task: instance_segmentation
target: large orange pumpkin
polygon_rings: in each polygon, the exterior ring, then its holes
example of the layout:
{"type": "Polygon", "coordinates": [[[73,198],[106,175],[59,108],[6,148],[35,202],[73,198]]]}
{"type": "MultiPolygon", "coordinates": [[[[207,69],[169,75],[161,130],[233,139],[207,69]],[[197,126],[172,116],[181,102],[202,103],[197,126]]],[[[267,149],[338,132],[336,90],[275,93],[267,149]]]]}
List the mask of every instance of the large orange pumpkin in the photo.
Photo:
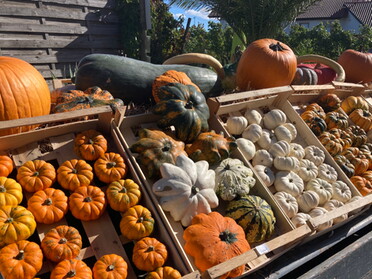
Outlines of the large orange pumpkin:
{"type": "MultiPolygon", "coordinates": [[[[38,70],[30,64],[18,58],[10,57],[0,56],[0,112],[1,110],[0,121],[45,115],[50,113],[51,100],[49,88],[45,80],[38,70]]],[[[0,130],[0,136],[23,132],[33,129],[35,126],[24,126],[21,127],[3,130],[0,130]]]]}
{"type": "Polygon", "coordinates": [[[240,91],[243,91],[251,89],[258,89],[289,85],[290,85],[295,75],[297,66],[297,58],[289,46],[276,40],[266,38],[257,40],[248,45],[246,49],[243,53],[239,61],[236,74],[236,83],[240,91]]]}
{"type": "Polygon", "coordinates": [[[343,67],[345,71],[346,77],[345,81],[349,82],[358,83],[367,83],[372,81],[372,53],[365,53],[361,52],[351,49],[347,49],[340,55],[338,59],[338,63],[343,67]]]}

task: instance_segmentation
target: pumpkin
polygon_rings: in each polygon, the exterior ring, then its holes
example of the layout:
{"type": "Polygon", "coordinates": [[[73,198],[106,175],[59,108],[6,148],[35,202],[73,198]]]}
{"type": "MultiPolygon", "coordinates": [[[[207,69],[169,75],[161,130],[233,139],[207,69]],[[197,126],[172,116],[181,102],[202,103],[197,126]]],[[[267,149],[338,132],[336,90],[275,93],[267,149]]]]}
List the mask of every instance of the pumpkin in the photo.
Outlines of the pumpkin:
{"type": "Polygon", "coordinates": [[[321,143],[329,153],[332,156],[334,156],[341,153],[343,151],[344,147],[344,143],[340,137],[339,138],[339,134],[333,134],[329,132],[324,132],[320,134],[318,138],[321,143]]]}
{"type": "Polygon", "coordinates": [[[8,245],[4,247],[0,250],[0,272],[5,278],[10,279],[20,278],[27,279],[31,279],[41,270],[43,262],[43,256],[42,251],[37,243],[25,240],[21,240],[14,243],[8,245]]]}
{"type": "Polygon", "coordinates": [[[327,128],[327,124],[326,124],[325,120],[319,117],[314,117],[306,121],[305,122],[312,132],[317,136],[318,136],[324,132],[327,128]]]}
{"type": "Polygon", "coordinates": [[[264,149],[261,149],[256,151],[255,155],[252,160],[252,164],[253,166],[260,165],[265,165],[263,166],[271,167],[273,164],[273,157],[268,151],[264,149]]]}
{"type": "Polygon", "coordinates": [[[71,259],[76,258],[79,254],[82,247],[82,238],[77,229],[71,226],[64,225],[60,225],[49,230],[45,235],[41,242],[41,247],[46,258],[54,262],[58,262],[62,261],[66,259],[71,259]]]}
{"type": "Polygon", "coordinates": [[[81,186],[76,189],[69,197],[69,208],[73,216],[78,219],[84,221],[89,221],[98,219],[104,212],[106,205],[106,201],[104,192],[100,188],[96,186],[88,185],[90,186],[81,186]]]}
{"type": "Polygon", "coordinates": [[[68,210],[68,199],[64,192],[58,189],[52,188],[48,188],[36,192],[28,199],[27,203],[27,207],[30,212],[34,215],[35,219],[38,223],[48,224],[52,224],[58,222],[64,217],[68,210]]]}
{"type": "Polygon", "coordinates": [[[348,132],[352,139],[352,146],[359,147],[367,143],[368,139],[367,134],[365,130],[356,125],[352,125],[346,129],[346,132],[348,132]]]}
{"type": "Polygon", "coordinates": [[[197,138],[192,144],[186,145],[185,149],[190,158],[194,161],[206,160],[210,165],[216,164],[229,157],[230,153],[237,149],[237,144],[234,137],[224,137],[223,132],[218,134],[212,130],[209,132],[201,133],[197,138]]]}
{"type": "Polygon", "coordinates": [[[120,256],[116,254],[106,254],[99,258],[95,263],[92,269],[93,273],[93,278],[96,279],[104,279],[115,278],[126,279],[127,277],[128,270],[128,266],[125,260],[120,256]]]}
{"type": "Polygon", "coordinates": [[[223,200],[229,201],[233,199],[237,196],[245,195],[249,193],[251,188],[255,185],[256,181],[253,177],[253,173],[251,169],[245,166],[243,162],[239,159],[227,158],[222,161],[215,170],[215,190],[217,195],[223,200]]]}
{"type": "Polygon", "coordinates": [[[228,132],[232,135],[241,135],[248,125],[248,120],[243,116],[229,116],[226,121],[226,122],[225,126],[228,132]]]}
{"type": "MultiPolygon", "coordinates": [[[[297,135],[297,130],[295,126],[295,125],[289,122],[285,123],[280,126],[276,128],[278,129],[279,127],[283,128],[287,128],[285,129],[288,130],[290,134],[290,140],[288,141],[292,141],[296,139],[297,135]]],[[[280,141],[279,137],[282,135],[278,134],[277,133],[277,137],[280,141]]]]}
{"type": "Polygon", "coordinates": [[[361,128],[367,132],[372,128],[372,113],[371,113],[367,110],[359,109],[355,109],[350,113],[349,117],[352,122],[357,125],[361,128]]]}
{"type": "Polygon", "coordinates": [[[273,144],[278,141],[274,133],[270,130],[266,129],[262,129],[262,133],[261,137],[257,141],[258,146],[262,148],[263,149],[268,150],[272,144],[273,144]]]}
{"type": "Polygon", "coordinates": [[[306,185],[305,190],[309,190],[313,191],[317,193],[319,197],[319,205],[321,206],[325,204],[326,202],[330,200],[333,194],[333,189],[332,184],[331,184],[325,180],[320,178],[316,178],[307,182],[306,185]]]}
{"type": "Polygon", "coordinates": [[[356,109],[368,110],[369,108],[368,102],[363,98],[360,96],[348,96],[347,98],[342,101],[341,106],[342,110],[347,114],[349,115],[356,109]]]}
{"type": "Polygon", "coordinates": [[[296,171],[296,172],[304,182],[306,182],[318,176],[318,167],[311,161],[307,159],[301,159],[299,162],[299,166],[296,171]]]}
{"type": "MultiPolygon", "coordinates": [[[[195,216],[192,221],[191,225],[184,230],[183,237],[185,241],[184,249],[187,254],[193,257],[196,267],[202,272],[218,264],[226,261],[232,258],[250,250],[250,245],[246,239],[244,230],[231,218],[222,216],[219,212],[212,212],[208,214],[201,213],[195,216]]],[[[237,277],[244,272],[244,265],[231,270],[219,278],[237,277]]]]}
{"type": "Polygon", "coordinates": [[[242,137],[246,139],[250,140],[253,142],[257,142],[262,135],[262,129],[260,125],[258,124],[250,124],[242,133],[242,137]]]}
{"type": "MultiPolygon", "coordinates": [[[[50,114],[51,99],[48,85],[42,75],[34,66],[23,60],[12,57],[0,56],[0,93],[1,99],[0,110],[1,112],[0,121],[25,118],[50,114]]],[[[0,130],[0,136],[3,136],[28,131],[35,128],[35,126],[20,126],[22,127],[0,130]]]]}
{"type": "MultiPolygon", "coordinates": [[[[321,207],[317,207],[313,209],[309,212],[309,216],[310,214],[311,218],[313,218],[321,216],[327,213],[328,212],[325,208],[321,207]]],[[[321,231],[326,229],[332,226],[333,224],[333,219],[322,224],[317,227],[317,231],[321,231]]]]}
{"type": "Polygon", "coordinates": [[[159,167],[164,163],[170,163],[174,164],[177,157],[182,154],[187,154],[184,150],[185,144],[181,141],[177,141],[163,132],[159,130],[142,129],[138,132],[139,140],[134,143],[130,148],[131,151],[135,153],[139,153],[136,159],[138,163],[143,169],[145,173],[148,178],[158,178],[160,175],[159,167]]]}
{"type": "Polygon", "coordinates": [[[176,221],[181,221],[182,226],[188,226],[194,216],[200,213],[209,213],[211,209],[217,207],[219,202],[214,190],[215,186],[215,172],[209,169],[208,162],[203,160],[195,163],[191,159],[183,155],[177,157],[175,165],[167,163],[164,163],[160,168],[161,173],[163,178],[157,181],[153,185],[152,190],[159,199],[159,203],[164,211],[169,211],[172,217],[176,221]]]}
{"type": "Polygon", "coordinates": [[[87,279],[92,279],[92,271],[87,265],[84,261],[76,259],[67,259],[58,263],[53,269],[50,275],[50,279],[62,279],[66,278],[87,279]]]}
{"type": "Polygon", "coordinates": [[[18,169],[16,179],[25,190],[29,192],[35,192],[49,187],[55,182],[56,178],[56,171],[53,165],[43,160],[31,160],[26,162],[18,169]]]}
{"type": "Polygon", "coordinates": [[[127,172],[127,167],[122,156],[118,153],[108,152],[99,157],[94,163],[94,172],[96,176],[100,181],[108,184],[114,181],[120,180],[126,176],[127,172]]]}
{"type": "Polygon", "coordinates": [[[298,204],[295,197],[292,196],[292,195],[285,192],[276,192],[274,195],[274,197],[287,216],[290,218],[294,217],[298,212],[298,204]]]}
{"type": "Polygon", "coordinates": [[[339,97],[336,94],[332,93],[327,93],[329,94],[324,94],[322,95],[317,99],[317,103],[323,108],[326,113],[337,110],[341,105],[341,101],[339,97]]]}
{"type": "Polygon", "coordinates": [[[336,182],[338,175],[337,171],[330,165],[325,163],[322,163],[322,164],[318,166],[318,177],[327,181],[331,183],[336,182]]]}
{"type": "Polygon", "coordinates": [[[295,157],[300,160],[304,158],[305,154],[305,150],[304,149],[300,144],[291,142],[293,143],[290,143],[290,150],[288,155],[294,157],[295,157]]]}
{"type": "Polygon", "coordinates": [[[295,197],[296,197],[302,193],[304,189],[304,183],[300,176],[295,173],[296,172],[290,171],[278,171],[275,176],[274,186],[275,186],[276,191],[281,191],[286,192],[290,194],[295,197]]]}
{"type": "Polygon", "coordinates": [[[317,116],[323,119],[327,118],[326,117],[326,114],[323,108],[317,103],[312,103],[308,105],[307,105],[305,109],[305,112],[308,111],[314,112],[316,115],[317,116]]]}
{"type": "Polygon", "coordinates": [[[122,216],[120,223],[120,230],[123,236],[130,240],[138,240],[144,237],[148,236],[153,232],[155,220],[153,219],[150,211],[145,207],[141,205],[135,205],[128,209],[122,216]]]}
{"type": "Polygon", "coordinates": [[[73,191],[81,186],[89,186],[92,181],[94,176],[93,171],[93,167],[84,160],[75,159],[71,159],[66,161],[58,167],[57,172],[57,181],[64,189],[68,190],[73,191]]]}
{"type": "Polygon", "coordinates": [[[255,144],[251,141],[247,139],[243,138],[237,138],[236,141],[238,148],[246,159],[249,160],[251,160],[254,156],[256,152],[256,148],[255,144]]]}
{"type": "Polygon", "coordinates": [[[319,116],[315,111],[309,110],[305,110],[300,116],[305,122],[306,123],[310,121],[315,117],[318,117],[322,119],[325,119],[325,115],[323,118],[323,116],[319,116]]]}
{"type": "Polygon", "coordinates": [[[304,152],[305,150],[305,154],[304,158],[309,160],[313,162],[314,164],[318,166],[324,162],[325,158],[325,154],[323,150],[322,150],[318,147],[314,145],[310,145],[310,146],[305,147],[304,152]]]}
{"type": "Polygon", "coordinates": [[[363,197],[372,193],[372,183],[363,177],[361,176],[353,176],[349,178],[351,179],[350,180],[358,190],[363,197]]]}
{"type": "Polygon", "coordinates": [[[87,130],[77,134],[74,140],[74,150],[76,154],[85,160],[92,161],[97,160],[101,156],[107,151],[107,141],[103,134],[95,130],[91,129],[92,130],[87,130]]]}
{"type": "Polygon", "coordinates": [[[278,109],[273,109],[268,112],[264,114],[263,119],[263,123],[265,128],[269,130],[273,130],[277,127],[285,123],[286,123],[287,119],[286,115],[282,110],[278,109]]]}
{"type": "Polygon", "coordinates": [[[36,228],[36,223],[34,217],[31,212],[24,207],[19,205],[15,206],[0,206],[0,247],[4,245],[9,244],[16,242],[20,240],[24,240],[30,237],[34,232],[36,228]]]}
{"type": "Polygon", "coordinates": [[[362,158],[363,154],[362,156],[352,158],[350,161],[354,166],[355,171],[355,175],[361,175],[368,170],[370,162],[367,158],[362,158]]]}
{"type": "Polygon", "coordinates": [[[209,130],[208,120],[210,116],[209,109],[204,96],[194,85],[185,85],[178,83],[169,84],[160,88],[159,90],[167,92],[163,98],[153,107],[153,113],[162,117],[157,123],[160,128],[164,128],[174,126],[176,137],[180,140],[186,142],[191,142],[195,140],[200,133],[205,132],[209,130]]]}
{"type": "Polygon", "coordinates": [[[159,267],[163,266],[168,257],[168,252],[166,246],[161,242],[155,238],[148,237],[144,237],[135,243],[133,250],[132,259],[133,263],[139,270],[148,271],[152,271],[159,267]]]}
{"type": "Polygon", "coordinates": [[[297,169],[299,165],[299,161],[297,158],[288,156],[284,157],[285,156],[277,156],[276,158],[275,156],[273,163],[274,167],[278,170],[285,171],[292,171],[296,172],[297,169]]]}
{"type": "Polygon", "coordinates": [[[247,109],[244,114],[244,117],[248,120],[248,124],[257,124],[261,126],[262,126],[263,114],[263,112],[259,109],[247,109]]]}
{"type": "Polygon", "coordinates": [[[290,151],[290,145],[287,141],[283,140],[280,140],[272,145],[268,150],[271,155],[275,158],[275,157],[280,156],[284,157],[289,155],[290,151]]]}
{"type": "Polygon", "coordinates": [[[311,216],[310,215],[305,213],[299,212],[294,217],[293,216],[291,220],[295,227],[297,228],[301,226],[306,225],[307,223],[311,218],[311,216]]]}
{"type": "MultiPolygon", "coordinates": [[[[340,201],[332,199],[325,203],[323,207],[328,211],[331,211],[340,207],[344,206],[344,203],[340,201]]],[[[348,218],[348,214],[347,213],[333,219],[333,224],[335,224],[340,223],[348,218]]]]}
{"type": "Polygon", "coordinates": [[[353,176],[355,172],[355,168],[354,166],[345,156],[341,155],[337,155],[333,157],[333,158],[338,165],[339,165],[341,169],[349,178],[353,176]]]}
{"type": "Polygon", "coordinates": [[[366,53],[351,49],[347,49],[341,53],[338,59],[338,63],[343,67],[345,71],[346,77],[345,81],[355,83],[367,83],[372,81],[372,74],[371,76],[372,68],[372,53],[366,53]]]}
{"type": "Polygon", "coordinates": [[[298,197],[297,195],[297,200],[298,206],[301,212],[307,213],[311,211],[311,210],[319,205],[319,196],[317,193],[317,192],[310,190],[305,190],[307,191],[303,191],[298,197]]]}
{"type": "Polygon", "coordinates": [[[259,178],[263,181],[265,186],[269,187],[272,186],[275,180],[275,175],[271,168],[263,165],[255,165],[254,168],[259,178]]]}
{"type": "Polygon", "coordinates": [[[279,141],[283,140],[288,142],[289,144],[297,135],[297,133],[293,134],[295,133],[292,132],[297,130],[294,127],[294,126],[290,128],[290,126],[284,124],[288,124],[293,125],[290,123],[286,123],[278,126],[274,129],[274,133],[278,141],[279,141]]]}
{"type": "Polygon", "coordinates": [[[12,158],[5,154],[0,153],[0,176],[4,177],[8,177],[12,172],[14,167],[14,164],[12,158]]]}
{"type": "Polygon", "coordinates": [[[110,184],[106,190],[106,197],[110,206],[112,209],[120,212],[124,212],[130,208],[138,203],[142,195],[140,189],[139,185],[131,179],[119,179],[121,180],[114,181],[110,184]]]}
{"type": "Polygon", "coordinates": [[[145,278],[146,279],[177,279],[182,277],[181,273],[177,270],[172,267],[168,266],[162,266],[164,267],[159,267],[155,269],[155,270],[148,273],[147,274],[145,278]]]}
{"type": "Polygon", "coordinates": [[[20,184],[15,180],[11,178],[3,177],[5,176],[0,176],[0,206],[10,205],[11,206],[15,206],[21,203],[21,202],[23,198],[22,188],[20,184]]]}
{"type": "Polygon", "coordinates": [[[297,59],[290,47],[283,43],[273,39],[267,38],[263,38],[250,43],[243,53],[238,63],[236,74],[236,83],[240,91],[245,91],[252,88],[257,89],[267,88],[288,85],[290,85],[295,75],[297,64],[297,59]]]}
{"type": "Polygon", "coordinates": [[[345,115],[339,112],[333,111],[332,112],[328,112],[326,115],[325,120],[328,129],[336,128],[345,129],[349,126],[348,119],[345,115]]]}
{"type": "Polygon", "coordinates": [[[291,83],[293,85],[314,85],[318,84],[318,77],[316,72],[312,69],[305,65],[298,65],[296,69],[295,75],[291,83]]]}

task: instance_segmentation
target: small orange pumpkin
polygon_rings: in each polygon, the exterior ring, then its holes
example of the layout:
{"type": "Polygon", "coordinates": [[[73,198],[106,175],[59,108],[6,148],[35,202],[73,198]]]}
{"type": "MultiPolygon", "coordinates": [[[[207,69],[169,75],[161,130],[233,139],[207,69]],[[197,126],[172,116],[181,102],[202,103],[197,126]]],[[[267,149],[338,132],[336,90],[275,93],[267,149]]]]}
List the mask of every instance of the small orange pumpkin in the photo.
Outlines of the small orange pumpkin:
{"type": "Polygon", "coordinates": [[[341,105],[341,101],[339,97],[335,94],[333,93],[329,93],[320,96],[317,101],[319,105],[323,108],[326,113],[332,111],[339,109],[341,105]]]}
{"type": "Polygon", "coordinates": [[[107,151],[107,141],[103,134],[95,130],[91,129],[92,130],[87,130],[77,134],[74,140],[74,150],[76,154],[85,160],[90,161],[97,160],[101,156],[107,151]]]}
{"type": "Polygon", "coordinates": [[[372,184],[370,181],[365,178],[361,176],[354,176],[350,178],[350,180],[358,190],[361,194],[363,197],[372,193],[372,184]]]}
{"type": "Polygon", "coordinates": [[[151,272],[150,272],[146,275],[145,279],[177,279],[182,277],[182,276],[179,271],[169,266],[162,266],[164,267],[160,267],[151,272]]]}
{"type": "Polygon", "coordinates": [[[8,155],[0,153],[0,176],[7,177],[8,177],[11,172],[12,172],[14,167],[13,160],[8,155]]]}
{"type": "Polygon", "coordinates": [[[127,167],[122,156],[120,154],[112,152],[108,152],[101,156],[95,161],[94,166],[94,171],[96,175],[101,182],[108,183],[124,178],[127,172],[127,167]]]}
{"type": "Polygon", "coordinates": [[[152,271],[159,267],[163,266],[168,256],[168,252],[165,245],[155,238],[145,237],[135,243],[133,250],[132,260],[134,264],[139,270],[148,271],[152,271]]]}
{"type": "Polygon", "coordinates": [[[87,265],[84,261],[76,259],[70,259],[68,260],[64,260],[58,263],[51,272],[50,279],[64,279],[68,278],[85,279],[92,279],[92,270],[87,265]]]}
{"type": "Polygon", "coordinates": [[[114,181],[109,185],[106,191],[106,196],[109,204],[112,209],[120,212],[124,212],[130,208],[138,203],[142,195],[140,189],[139,185],[130,179],[119,179],[121,180],[114,181]]]}
{"type": "Polygon", "coordinates": [[[155,220],[152,217],[151,212],[147,208],[140,205],[135,205],[127,210],[123,215],[120,224],[120,228],[121,232],[124,236],[130,240],[138,240],[144,237],[148,236],[153,232],[155,220]]]}
{"type": "Polygon", "coordinates": [[[361,128],[367,132],[372,128],[372,113],[371,113],[367,110],[360,109],[356,109],[352,111],[349,116],[351,121],[361,128]]]}
{"type": "Polygon", "coordinates": [[[116,254],[108,254],[101,257],[101,258],[97,260],[93,267],[93,278],[96,279],[113,279],[117,278],[118,279],[123,279],[127,278],[127,272],[128,266],[125,260],[120,256],[116,254]]]}
{"type": "Polygon", "coordinates": [[[92,181],[94,176],[93,171],[93,167],[84,160],[73,159],[64,162],[57,170],[57,181],[64,189],[72,191],[76,189],[81,186],[86,186],[90,185],[92,181]]]}

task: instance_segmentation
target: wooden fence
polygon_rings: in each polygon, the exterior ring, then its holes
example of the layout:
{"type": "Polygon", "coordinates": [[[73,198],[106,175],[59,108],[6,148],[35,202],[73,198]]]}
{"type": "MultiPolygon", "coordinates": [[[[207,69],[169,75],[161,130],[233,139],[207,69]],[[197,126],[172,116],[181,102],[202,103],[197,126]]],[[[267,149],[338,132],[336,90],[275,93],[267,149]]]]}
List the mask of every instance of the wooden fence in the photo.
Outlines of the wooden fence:
{"type": "Polygon", "coordinates": [[[118,17],[115,13],[116,0],[0,0],[0,56],[10,56],[20,58],[34,65],[42,74],[49,83],[55,78],[70,78],[79,60],[86,55],[92,53],[98,53],[121,54],[122,52],[119,40],[119,22],[118,17]]]}

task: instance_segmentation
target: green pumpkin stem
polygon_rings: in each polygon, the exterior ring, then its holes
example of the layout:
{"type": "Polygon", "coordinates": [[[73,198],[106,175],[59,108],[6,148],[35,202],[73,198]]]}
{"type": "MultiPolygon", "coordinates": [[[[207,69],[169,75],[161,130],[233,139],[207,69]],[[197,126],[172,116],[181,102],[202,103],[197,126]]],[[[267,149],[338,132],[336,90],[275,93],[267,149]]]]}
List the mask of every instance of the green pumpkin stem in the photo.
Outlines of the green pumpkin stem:
{"type": "Polygon", "coordinates": [[[106,271],[113,271],[115,267],[113,264],[111,264],[108,266],[107,267],[106,271]]]}
{"type": "Polygon", "coordinates": [[[116,162],[108,162],[106,165],[107,169],[108,169],[112,168],[116,166],[116,162]]]}
{"type": "Polygon", "coordinates": [[[231,244],[237,241],[237,238],[235,233],[232,233],[228,230],[224,230],[226,231],[221,232],[219,236],[220,240],[225,242],[231,244]]]}
{"type": "Polygon", "coordinates": [[[48,198],[41,204],[44,205],[48,206],[52,205],[52,200],[49,198],[48,198]]]}
{"type": "Polygon", "coordinates": [[[18,255],[14,257],[14,259],[19,260],[23,260],[24,258],[24,253],[25,255],[24,250],[19,250],[19,251],[18,255]]]}
{"type": "Polygon", "coordinates": [[[281,42],[277,42],[277,44],[270,44],[269,47],[271,50],[276,51],[282,51],[287,50],[279,43],[281,42]]]}
{"type": "Polygon", "coordinates": [[[0,185],[0,193],[2,193],[6,192],[6,187],[5,189],[4,185],[0,185]]]}
{"type": "Polygon", "coordinates": [[[36,171],[31,175],[34,176],[39,176],[39,172],[37,171],[36,171]]]}
{"type": "Polygon", "coordinates": [[[155,250],[155,247],[153,246],[149,246],[145,252],[151,252],[155,250]]]}
{"type": "Polygon", "coordinates": [[[11,217],[10,217],[6,219],[5,223],[12,223],[13,222],[13,218],[11,217]]]}
{"type": "Polygon", "coordinates": [[[91,202],[94,200],[89,196],[87,197],[85,197],[83,201],[86,202],[91,202]]]}
{"type": "Polygon", "coordinates": [[[65,238],[61,238],[58,243],[59,244],[65,244],[67,241],[67,239],[65,238]]]}
{"type": "Polygon", "coordinates": [[[123,186],[119,192],[120,193],[127,193],[127,189],[124,187],[123,186]]]}
{"type": "Polygon", "coordinates": [[[76,276],[76,271],[75,270],[71,270],[65,275],[69,278],[71,278],[76,276]]]}

